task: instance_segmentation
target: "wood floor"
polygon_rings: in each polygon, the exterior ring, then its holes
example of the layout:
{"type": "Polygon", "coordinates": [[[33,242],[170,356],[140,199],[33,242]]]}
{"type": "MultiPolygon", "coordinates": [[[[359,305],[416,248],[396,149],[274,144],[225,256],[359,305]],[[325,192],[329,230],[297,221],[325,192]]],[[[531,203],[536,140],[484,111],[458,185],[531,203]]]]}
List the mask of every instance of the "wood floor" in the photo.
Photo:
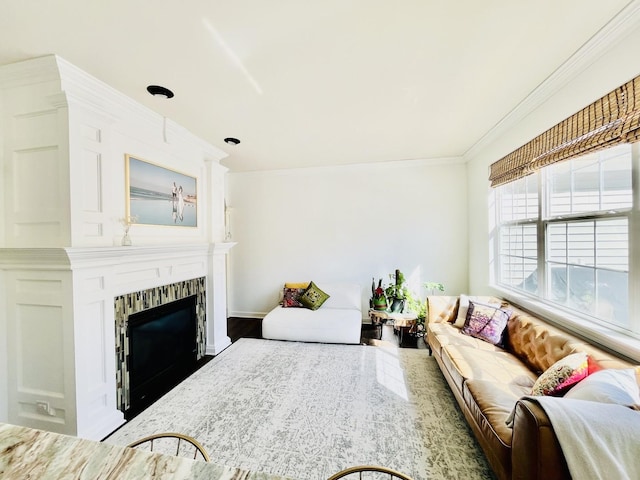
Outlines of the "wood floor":
{"type": "Polygon", "coordinates": [[[262,319],[252,318],[229,317],[227,320],[227,334],[233,343],[241,338],[262,338],[262,319]]]}
{"type": "MultiPolygon", "coordinates": [[[[252,318],[229,317],[227,320],[227,333],[233,343],[241,338],[262,338],[262,319],[252,318]]],[[[379,333],[374,330],[363,329],[360,343],[373,345],[390,344],[394,346],[398,346],[398,336],[394,334],[392,325],[382,325],[382,339],[377,339],[379,333]]],[[[422,338],[418,338],[416,344],[417,348],[427,348],[422,338]]]]}

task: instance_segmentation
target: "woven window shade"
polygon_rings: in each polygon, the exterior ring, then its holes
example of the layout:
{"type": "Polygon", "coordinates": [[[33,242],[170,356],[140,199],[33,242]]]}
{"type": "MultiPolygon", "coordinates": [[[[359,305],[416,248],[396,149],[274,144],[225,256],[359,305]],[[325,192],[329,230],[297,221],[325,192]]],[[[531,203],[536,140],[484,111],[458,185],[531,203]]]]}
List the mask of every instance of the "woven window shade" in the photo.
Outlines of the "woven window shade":
{"type": "Polygon", "coordinates": [[[640,139],[640,76],[639,76],[599,99],[491,165],[489,179],[494,187],[516,180],[532,173],[541,168],[557,162],[603,149],[616,144],[633,142],[640,139]]]}

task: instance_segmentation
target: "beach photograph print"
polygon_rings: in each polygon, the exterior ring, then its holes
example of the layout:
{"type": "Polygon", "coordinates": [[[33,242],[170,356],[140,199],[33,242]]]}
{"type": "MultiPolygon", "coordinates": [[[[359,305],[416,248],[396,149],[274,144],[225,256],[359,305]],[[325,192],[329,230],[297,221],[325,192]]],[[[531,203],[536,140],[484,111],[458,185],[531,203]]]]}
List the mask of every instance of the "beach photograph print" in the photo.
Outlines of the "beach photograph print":
{"type": "Polygon", "coordinates": [[[196,178],[153,164],[130,155],[126,155],[126,168],[127,216],[135,218],[134,223],[150,225],[197,227],[197,182],[196,178]]]}

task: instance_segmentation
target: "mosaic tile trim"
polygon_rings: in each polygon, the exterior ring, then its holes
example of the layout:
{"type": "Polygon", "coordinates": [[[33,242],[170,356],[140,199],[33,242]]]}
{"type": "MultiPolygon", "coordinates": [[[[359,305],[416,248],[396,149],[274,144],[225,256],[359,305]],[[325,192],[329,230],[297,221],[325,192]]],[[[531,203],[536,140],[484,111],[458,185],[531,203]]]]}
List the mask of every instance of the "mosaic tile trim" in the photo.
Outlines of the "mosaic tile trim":
{"type": "Polygon", "coordinates": [[[197,360],[201,359],[205,355],[206,345],[206,277],[202,277],[118,296],[114,300],[115,317],[116,363],[116,399],[119,410],[126,411],[130,405],[130,388],[129,373],[127,369],[127,360],[129,353],[129,344],[127,334],[127,324],[129,315],[133,314],[191,296],[196,294],[197,338],[197,360]]]}

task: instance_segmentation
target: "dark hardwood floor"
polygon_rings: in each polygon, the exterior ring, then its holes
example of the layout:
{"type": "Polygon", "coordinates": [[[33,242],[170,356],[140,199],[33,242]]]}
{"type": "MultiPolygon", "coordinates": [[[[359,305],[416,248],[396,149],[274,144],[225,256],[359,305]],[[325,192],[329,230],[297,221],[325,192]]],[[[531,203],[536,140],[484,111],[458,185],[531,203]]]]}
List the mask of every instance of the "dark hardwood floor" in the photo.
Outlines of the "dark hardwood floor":
{"type": "MultiPolygon", "coordinates": [[[[227,333],[233,343],[241,338],[262,338],[262,319],[254,318],[229,317],[227,320],[227,333]]],[[[364,328],[362,332],[361,343],[372,345],[377,345],[387,343],[398,347],[398,336],[394,334],[392,325],[384,325],[382,328],[382,339],[377,339],[378,333],[373,329],[364,328]]],[[[423,339],[419,338],[416,343],[416,348],[426,348],[423,339]]]]}
{"type": "Polygon", "coordinates": [[[262,338],[262,319],[255,318],[251,318],[229,317],[227,320],[227,334],[233,343],[241,338],[262,338]]]}

